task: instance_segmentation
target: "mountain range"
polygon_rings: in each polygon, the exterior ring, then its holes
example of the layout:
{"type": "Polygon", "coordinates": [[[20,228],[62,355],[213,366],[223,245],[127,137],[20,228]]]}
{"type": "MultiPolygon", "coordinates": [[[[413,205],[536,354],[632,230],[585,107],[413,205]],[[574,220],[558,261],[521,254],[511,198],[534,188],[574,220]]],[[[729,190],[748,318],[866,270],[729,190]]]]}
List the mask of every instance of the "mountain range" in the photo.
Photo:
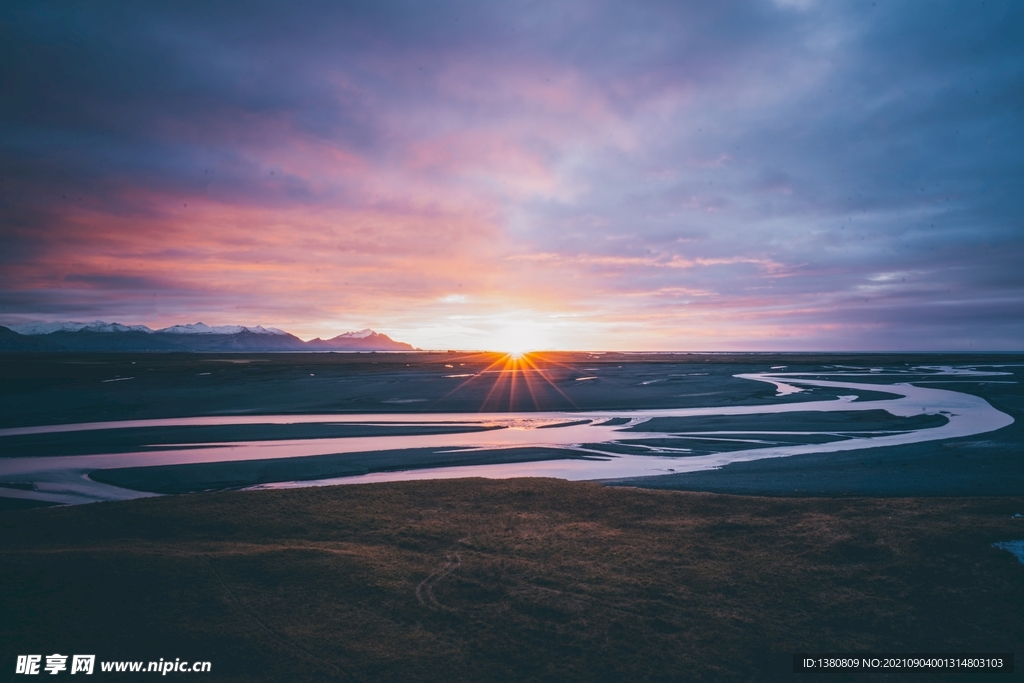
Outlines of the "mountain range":
{"type": "Polygon", "coordinates": [[[279,329],[260,326],[249,327],[236,325],[210,326],[201,323],[178,325],[156,330],[143,326],[96,321],[89,323],[75,322],[31,323],[0,327],[0,351],[187,351],[194,352],[269,351],[417,351],[411,344],[395,341],[386,335],[367,329],[355,332],[348,332],[326,340],[318,338],[306,341],[279,329]]]}

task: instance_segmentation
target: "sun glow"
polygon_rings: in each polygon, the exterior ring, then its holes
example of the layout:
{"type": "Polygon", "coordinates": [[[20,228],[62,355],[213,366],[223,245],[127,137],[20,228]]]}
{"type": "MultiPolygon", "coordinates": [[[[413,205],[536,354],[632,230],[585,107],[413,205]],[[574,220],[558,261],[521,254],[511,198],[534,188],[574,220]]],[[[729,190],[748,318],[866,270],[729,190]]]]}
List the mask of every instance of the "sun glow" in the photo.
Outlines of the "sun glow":
{"type": "Polygon", "coordinates": [[[542,326],[531,322],[520,322],[504,326],[496,332],[494,350],[504,352],[514,359],[521,359],[529,353],[544,350],[547,344],[546,331],[542,326]]]}
{"type": "Polygon", "coordinates": [[[568,377],[575,377],[580,374],[573,363],[565,364],[557,352],[535,351],[491,352],[473,353],[464,357],[466,370],[474,370],[467,374],[447,375],[466,379],[450,390],[447,397],[464,390],[479,399],[479,411],[486,412],[521,410],[540,410],[542,406],[560,405],[566,410],[577,409],[576,403],[558,386],[564,383],[568,377]]]}

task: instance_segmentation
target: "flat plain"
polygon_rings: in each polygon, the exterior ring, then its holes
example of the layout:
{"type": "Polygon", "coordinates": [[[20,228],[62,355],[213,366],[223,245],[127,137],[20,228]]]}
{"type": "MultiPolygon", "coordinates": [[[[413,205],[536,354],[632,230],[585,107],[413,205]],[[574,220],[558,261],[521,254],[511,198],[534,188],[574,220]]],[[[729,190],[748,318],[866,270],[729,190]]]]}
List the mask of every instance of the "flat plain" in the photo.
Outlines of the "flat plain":
{"type": "MultiPolygon", "coordinates": [[[[272,491],[222,491],[65,507],[13,509],[33,502],[9,497],[0,530],[0,644],[4,668],[20,654],[95,653],[100,660],[209,659],[214,669],[204,680],[452,680],[456,681],[669,680],[815,680],[789,673],[789,654],[800,651],[1024,652],[1024,565],[992,543],[1024,538],[1024,495],[1019,464],[1022,408],[1018,357],[566,355],[553,359],[548,381],[515,395],[497,379],[458,387],[445,375],[480,374],[500,359],[477,354],[155,355],[39,355],[4,357],[0,427],[206,415],[631,409],[817,401],[837,393],[822,389],[779,397],[774,386],[733,377],[778,366],[810,372],[829,367],[1005,366],[1000,376],[941,378],[944,386],[981,396],[1016,421],[1001,430],[962,439],[738,463],[723,468],[605,485],[544,479],[413,481],[272,491]]],[[[150,436],[112,430],[102,437],[7,440],[6,458],[130,451],[150,436]]],[[[846,680],[922,680],[922,674],[857,674],[846,680]]],[[[885,416],[864,411],[862,428],[893,429],[885,416]]],[[[852,427],[818,422],[814,427],[834,432],[852,427]]],[[[776,429],[766,422],[747,429],[776,429]]]]}

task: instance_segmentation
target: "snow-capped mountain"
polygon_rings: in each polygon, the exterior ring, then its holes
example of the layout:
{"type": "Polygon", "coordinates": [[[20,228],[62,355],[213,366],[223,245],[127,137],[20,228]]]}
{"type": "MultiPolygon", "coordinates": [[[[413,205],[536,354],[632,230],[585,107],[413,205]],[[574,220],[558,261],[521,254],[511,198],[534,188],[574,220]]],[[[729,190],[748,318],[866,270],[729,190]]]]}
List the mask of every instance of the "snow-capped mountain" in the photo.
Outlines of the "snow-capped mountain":
{"type": "Polygon", "coordinates": [[[0,326],[0,350],[75,351],[188,351],[192,352],[357,351],[411,351],[415,348],[369,329],[343,333],[329,340],[315,339],[306,342],[280,329],[258,325],[250,327],[237,325],[209,326],[203,323],[176,325],[154,331],[145,325],[128,325],[95,321],[90,323],[76,322],[17,323],[9,328],[0,326]]]}
{"type": "Polygon", "coordinates": [[[58,332],[76,332],[83,331],[108,333],[138,331],[152,334],[153,330],[143,325],[136,325],[128,326],[117,323],[108,323],[98,320],[89,323],[70,321],[64,322],[30,323],[11,325],[10,329],[22,335],[43,335],[58,332]]]}
{"type": "Polygon", "coordinates": [[[363,339],[371,336],[377,334],[371,329],[367,328],[359,331],[353,332],[347,332],[339,335],[334,339],[340,338],[363,339]]]}
{"type": "Polygon", "coordinates": [[[355,332],[343,333],[327,340],[316,338],[306,342],[308,348],[316,350],[336,350],[341,351],[366,349],[395,351],[404,350],[415,350],[412,346],[406,343],[394,341],[386,335],[375,332],[369,328],[355,332]]]}
{"type": "Polygon", "coordinates": [[[277,328],[265,328],[260,325],[249,327],[237,325],[208,326],[201,322],[193,324],[177,325],[156,330],[156,333],[163,334],[236,334],[247,331],[256,334],[286,335],[289,334],[277,328]]]}

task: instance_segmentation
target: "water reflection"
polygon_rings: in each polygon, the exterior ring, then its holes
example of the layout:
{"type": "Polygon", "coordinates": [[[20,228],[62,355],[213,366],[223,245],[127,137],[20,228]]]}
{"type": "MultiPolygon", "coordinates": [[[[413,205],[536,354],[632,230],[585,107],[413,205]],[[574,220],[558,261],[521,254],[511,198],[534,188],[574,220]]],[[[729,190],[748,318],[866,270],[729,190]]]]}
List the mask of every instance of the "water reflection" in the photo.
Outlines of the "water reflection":
{"type": "MultiPolygon", "coordinates": [[[[892,394],[891,400],[856,401],[856,394],[829,400],[745,406],[570,412],[237,416],[211,416],[45,426],[0,430],[0,438],[8,436],[145,427],[214,425],[291,424],[359,425],[380,427],[381,435],[332,438],[196,443],[153,451],[73,456],[0,459],[0,480],[16,485],[33,482],[35,490],[6,488],[0,494],[66,503],[138,497],[145,494],[92,481],[87,475],[96,469],[270,459],[420,448],[490,450],[530,447],[562,450],[587,459],[550,460],[373,473],[355,477],[265,484],[262,488],[473,476],[493,477],[547,476],[573,480],[593,480],[646,476],[714,468],[735,462],[808,453],[834,452],[960,437],[991,431],[1013,423],[1013,419],[974,395],[905,383],[861,383],[846,379],[868,374],[854,371],[830,375],[841,379],[821,379],[821,373],[755,373],[736,376],[775,385],[780,395],[812,387],[892,394]],[[940,426],[897,432],[799,432],[806,435],[835,436],[833,440],[766,447],[755,438],[757,431],[744,430],[742,439],[720,432],[624,432],[653,418],[764,415],[804,412],[850,413],[881,409],[895,416],[944,415],[948,421],[940,426]],[[690,450],[686,439],[696,434],[731,441],[746,441],[759,446],[680,458],[690,450]],[[501,427],[493,430],[419,435],[387,434],[388,427],[439,424],[477,428],[481,426],[501,427]],[[654,444],[634,447],[639,438],[654,444]],[[629,439],[628,447],[612,449],[629,439]]],[[[930,375],[1000,374],[960,368],[929,368],[930,375]]],[[[876,379],[880,373],[868,371],[876,379]]]]}

